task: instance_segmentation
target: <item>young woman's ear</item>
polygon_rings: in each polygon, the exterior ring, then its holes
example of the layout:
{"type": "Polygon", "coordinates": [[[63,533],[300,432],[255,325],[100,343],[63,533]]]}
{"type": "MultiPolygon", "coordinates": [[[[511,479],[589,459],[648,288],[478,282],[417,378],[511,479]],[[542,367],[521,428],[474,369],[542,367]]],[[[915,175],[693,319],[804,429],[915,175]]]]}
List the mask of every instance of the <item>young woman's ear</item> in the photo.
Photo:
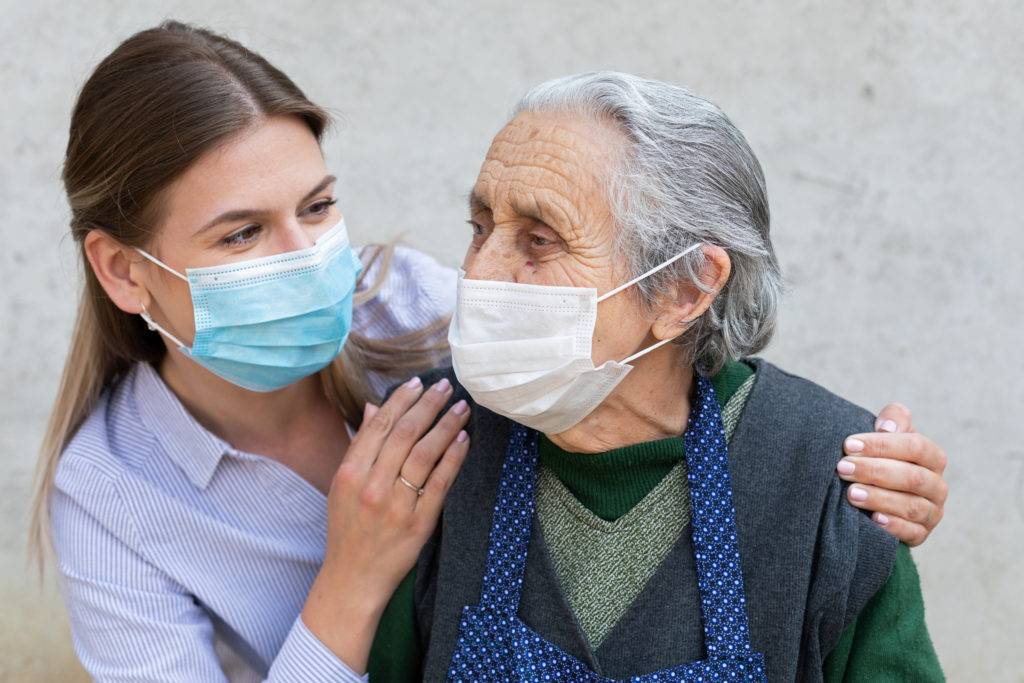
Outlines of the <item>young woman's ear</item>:
{"type": "Polygon", "coordinates": [[[133,249],[124,245],[102,230],[93,229],[84,237],[83,248],[90,265],[99,282],[114,304],[124,312],[132,314],[139,314],[150,301],[149,292],[140,277],[143,258],[133,249]]]}
{"type": "Polygon", "coordinates": [[[706,259],[700,277],[704,290],[691,283],[681,283],[671,291],[665,293],[652,328],[652,335],[659,340],[676,338],[683,333],[692,321],[698,318],[709,308],[728,280],[731,272],[731,262],[727,253],[723,248],[713,245],[703,245],[701,248],[706,259]]]}

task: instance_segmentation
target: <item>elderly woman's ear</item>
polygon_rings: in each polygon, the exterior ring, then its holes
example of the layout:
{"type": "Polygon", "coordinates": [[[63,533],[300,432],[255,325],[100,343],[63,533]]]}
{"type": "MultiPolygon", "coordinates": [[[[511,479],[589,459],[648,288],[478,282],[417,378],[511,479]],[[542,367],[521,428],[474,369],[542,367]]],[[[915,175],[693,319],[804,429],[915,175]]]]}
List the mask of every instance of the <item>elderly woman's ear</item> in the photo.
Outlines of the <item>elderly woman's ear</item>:
{"type": "Polygon", "coordinates": [[[666,291],[660,302],[655,321],[652,327],[652,334],[657,340],[670,339],[680,336],[692,322],[704,314],[725,285],[731,272],[731,261],[726,251],[718,246],[706,244],[701,247],[705,260],[700,276],[701,288],[691,282],[681,282],[671,291],[666,291]]]}

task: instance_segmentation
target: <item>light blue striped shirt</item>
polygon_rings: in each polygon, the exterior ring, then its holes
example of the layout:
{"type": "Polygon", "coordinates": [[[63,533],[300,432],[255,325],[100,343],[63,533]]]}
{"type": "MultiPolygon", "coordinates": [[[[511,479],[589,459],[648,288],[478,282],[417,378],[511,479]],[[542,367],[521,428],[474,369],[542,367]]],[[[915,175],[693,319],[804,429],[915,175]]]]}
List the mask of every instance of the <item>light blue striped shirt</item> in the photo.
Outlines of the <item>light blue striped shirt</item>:
{"type": "MultiPolygon", "coordinates": [[[[66,449],[59,464],[51,506],[52,527],[63,596],[68,609],[76,652],[87,671],[98,681],[268,681],[312,683],[361,680],[304,626],[299,614],[322,561],[326,534],[326,497],[281,462],[237,450],[198,424],[149,364],[137,364],[102,400],[66,449]]],[[[456,285],[455,272],[412,250],[399,247],[381,292],[354,311],[353,330],[380,339],[415,330],[452,311],[456,285]]],[[[390,381],[380,376],[371,378],[378,389],[390,381]]],[[[373,281],[375,266],[365,280],[373,281]]]]}

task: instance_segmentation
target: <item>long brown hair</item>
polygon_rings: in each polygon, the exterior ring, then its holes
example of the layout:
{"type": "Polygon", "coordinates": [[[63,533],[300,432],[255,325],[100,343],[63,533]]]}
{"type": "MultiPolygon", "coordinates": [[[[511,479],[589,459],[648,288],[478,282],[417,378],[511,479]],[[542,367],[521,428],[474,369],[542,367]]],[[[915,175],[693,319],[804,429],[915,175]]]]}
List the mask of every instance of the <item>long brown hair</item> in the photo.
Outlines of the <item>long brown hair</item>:
{"type": "MultiPolygon", "coordinates": [[[[82,245],[90,230],[103,230],[126,246],[145,247],[154,234],[164,190],[202,155],[262,117],[281,115],[301,118],[319,142],[330,124],[328,112],[311,102],[284,73],[236,41],[195,26],[171,21],[129,37],[98,65],[81,90],[72,114],[62,178],[71,210],[70,232],[79,245],[85,280],[70,349],[42,447],[31,525],[31,547],[41,562],[48,537],[48,503],[60,455],[105,391],[136,362],[157,362],[167,350],[161,338],[147,328],[139,316],[125,313],[110,300],[89,265],[82,245]]],[[[365,377],[370,370],[397,377],[428,368],[447,352],[441,333],[448,321],[440,320],[423,330],[395,339],[377,340],[352,332],[342,354],[320,374],[325,391],[350,423],[356,423],[365,402],[377,399],[365,377]]],[[[369,261],[381,260],[375,283],[356,294],[355,305],[372,298],[386,277],[394,246],[369,247],[369,261]]]]}

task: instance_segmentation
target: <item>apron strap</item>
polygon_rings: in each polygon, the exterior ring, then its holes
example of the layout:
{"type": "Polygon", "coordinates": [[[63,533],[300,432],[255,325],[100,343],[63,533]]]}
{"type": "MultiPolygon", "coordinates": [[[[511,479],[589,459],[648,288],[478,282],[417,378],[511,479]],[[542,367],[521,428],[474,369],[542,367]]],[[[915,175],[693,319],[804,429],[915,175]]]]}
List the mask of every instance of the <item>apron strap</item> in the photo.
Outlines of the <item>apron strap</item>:
{"type": "Polygon", "coordinates": [[[481,605],[507,611],[516,612],[518,608],[530,539],[534,506],[534,493],[538,447],[538,433],[515,423],[512,429],[504,462],[490,534],[481,600],[481,605]]]}
{"type": "Polygon", "coordinates": [[[690,423],[685,435],[685,446],[692,507],[693,539],[706,645],[709,658],[749,655],[752,651],[749,631],[728,460],[728,448],[720,411],[712,384],[707,378],[697,377],[697,405],[691,407],[690,423]]]}

